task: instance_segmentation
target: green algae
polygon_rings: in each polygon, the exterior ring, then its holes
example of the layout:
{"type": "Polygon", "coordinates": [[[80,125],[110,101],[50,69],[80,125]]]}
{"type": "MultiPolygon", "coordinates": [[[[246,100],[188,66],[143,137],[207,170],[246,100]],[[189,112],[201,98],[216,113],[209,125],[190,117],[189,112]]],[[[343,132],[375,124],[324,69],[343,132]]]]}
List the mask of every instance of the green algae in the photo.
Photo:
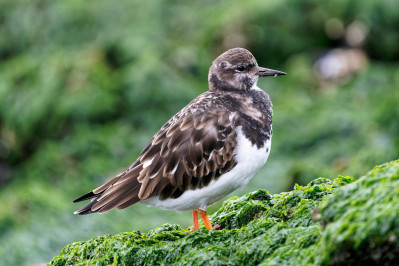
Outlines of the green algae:
{"type": "Polygon", "coordinates": [[[326,228],[320,241],[320,246],[318,251],[320,264],[344,264],[348,265],[357,263],[385,265],[399,265],[399,161],[394,161],[374,168],[368,175],[361,178],[357,181],[341,188],[325,199],[321,205],[321,219],[326,228]]]}
{"type": "Polygon", "coordinates": [[[364,262],[387,264],[397,263],[399,255],[398,241],[399,233],[399,191],[399,161],[394,161],[375,168],[367,175],[357,180],[351,177],[339,177],[334,180],[319,178],[312,181],[306,186],[296,185],[293,191],[272,195],[263,189],[227,200],[219,210],[210,217],[212,224],[220,224],[220,230],[207,230],[202,228],[190,234],[179,226],[166,224],[145,234],[134,232],[100,236],[87,241],[73,243],[64,247],[60,254],[51,261],[49,265],[160,265],[176,264],[201,265],[240,265],[251,264],[274,265],[354,265],[364,262]]]}

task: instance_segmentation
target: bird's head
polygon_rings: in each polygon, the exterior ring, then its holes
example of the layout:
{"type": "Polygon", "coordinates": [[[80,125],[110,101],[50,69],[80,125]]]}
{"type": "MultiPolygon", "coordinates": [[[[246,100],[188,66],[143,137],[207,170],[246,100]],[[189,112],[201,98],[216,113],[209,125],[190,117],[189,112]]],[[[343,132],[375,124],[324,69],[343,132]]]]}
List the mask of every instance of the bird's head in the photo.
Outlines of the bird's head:
{"type": "Polygon", "coordinates": [[[209,87],[211,91],[223,90],[232,91],[242,91],[249,90],[256,84],[259,77],[281,75],[285,75],[286,73],[279,71],[261,67],[259,67],[255,58],[249,51],[243,48],[234,48],[225,52],[214,60],[210,68],[208,77],[209,87]]]}

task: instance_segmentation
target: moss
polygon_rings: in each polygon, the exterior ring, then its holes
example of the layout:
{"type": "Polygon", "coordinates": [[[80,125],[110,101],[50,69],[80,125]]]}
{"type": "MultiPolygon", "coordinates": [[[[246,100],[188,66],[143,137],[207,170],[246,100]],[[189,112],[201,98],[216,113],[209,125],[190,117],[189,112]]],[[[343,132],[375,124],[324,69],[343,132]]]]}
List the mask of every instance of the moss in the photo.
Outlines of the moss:
{"type": "Polygon", "coordinates": [[[320,259],[320,263],[341,264],[368,263],[383,265],[399,265],[399,161],[394,161],[374,168],[368,175],[361,178],[358,181],[343,187],[324,200],[321,206],[321,214],[322,222],[326,225],[326,229],[323,233],[318,251],[320,259]]]}
{"type": "Polygon", "coordinates": [[[96,265],[161,264],[230,265],[256,264],[271,265],[318,265],[335,264],[355,265],[361,262],[370,262],[384,264],[398,263],[399,211],[399,161],[394,161],[375,168],[367,175],[357,180],[351,177],[339,177],[334,180],[319,178],[304,186],[296,185],[293,191],[272,195],[263,189],[240,197],[234,197],[224,203],[220,210],[211,216],[212,224],[220,224],[221,229],[215,231],[202,228],[190,234],[179,226],[166,224],[145,234],[134,232],[100,236],[87,241],[73,243],[64,247],[60,254],[51,261],[50,265],[96,265]]]}

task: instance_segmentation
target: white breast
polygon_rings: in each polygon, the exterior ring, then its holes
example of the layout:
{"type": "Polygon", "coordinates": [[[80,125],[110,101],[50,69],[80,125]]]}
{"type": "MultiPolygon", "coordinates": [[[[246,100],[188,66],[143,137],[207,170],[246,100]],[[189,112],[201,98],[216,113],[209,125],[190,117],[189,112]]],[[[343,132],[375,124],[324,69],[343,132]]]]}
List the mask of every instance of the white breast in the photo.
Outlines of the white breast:
{"type": "Polygon", "coordinates": [[[237,145],[234,151],[234,157],[237,163],[237,164],[233,169],[219,177],[216,181],[212,181],[209,185],[200,189],[186,191],[178,199],[168,199],[162,201],[157,197],[141,202],[145,204],[160,207],[164,209],[169,209],[177,211],[187,211],[195,209],[201,209],[205,210],[207,206],[211,205],[236,189],[247,185],[248,183],[265,163],[266,162],[270,152],[271,140],[266,141],[262,148],[259,149],[246,138],[242,132],[241,128],[236,129],[237,137],[237,145]]]}

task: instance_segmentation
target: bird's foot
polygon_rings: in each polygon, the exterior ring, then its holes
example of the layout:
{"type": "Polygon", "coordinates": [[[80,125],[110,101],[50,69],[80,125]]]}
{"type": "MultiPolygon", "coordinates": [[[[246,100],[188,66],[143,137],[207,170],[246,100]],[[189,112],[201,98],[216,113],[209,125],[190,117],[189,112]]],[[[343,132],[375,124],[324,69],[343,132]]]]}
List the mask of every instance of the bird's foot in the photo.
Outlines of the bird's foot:
{"type": "Polygon", "coordinates": [[[193,229],[195,228],[192,229],[187,232],[190,233],[191,233],[197,230],[198,228],[193,229]]]}
{"type": "Polygon", "coordinates": [[[193,222],[193,227],[192,229],[188,231],[188,233],[192,233],[193,232],[199,228],[198,221],[198,211],[196,210],[192,210],[193,222]]]}
{"type": "MultiPolygon", "coordinates": [[[[210,230],[215,230],[219,229],[221,225],[219,224],[216,225],[209,229],[210,230]]],[[[191,233],[199,229],[200,228],[194,228],[190,230],[189,229],[188,233],[191,233]]]]}
{"type": "Polygon", "coordinates": [[[221,225],[216,225],[212,227],[212,226],[207,216],[207,214],[205,210],[198,209],[198,213],[199,213],[204,223],[206,228],[208,229],[212,229],[215,230],[219,228],[220,226],[221,225]]]}
{"type": "Polygon", "coordinates": [[[198,220],[198,212],[204,222],[206,228],[208,229],[217,230],[219,227],[220,229],[220,224],[218,224],[212,227],[212,226],[207,216],[207,214],[205,210],[197,209],[199,210],[194,210],[192,211],[193,219],[193,228],[187,232],[190,233],[191,233],[198,229],[199,229],[198,220]]]}
{"type": "Polygon", "coordinates": [[[221,225],[219,224],[217,224],[210,229],[215,230],[216,230],[220,228],[221,225]]]}

